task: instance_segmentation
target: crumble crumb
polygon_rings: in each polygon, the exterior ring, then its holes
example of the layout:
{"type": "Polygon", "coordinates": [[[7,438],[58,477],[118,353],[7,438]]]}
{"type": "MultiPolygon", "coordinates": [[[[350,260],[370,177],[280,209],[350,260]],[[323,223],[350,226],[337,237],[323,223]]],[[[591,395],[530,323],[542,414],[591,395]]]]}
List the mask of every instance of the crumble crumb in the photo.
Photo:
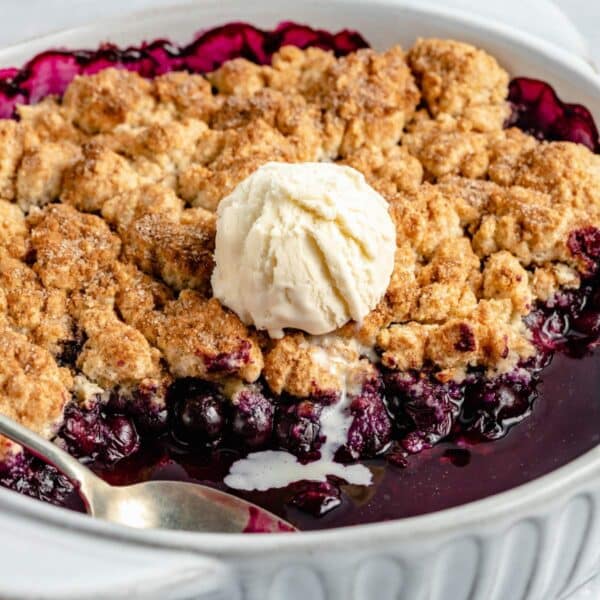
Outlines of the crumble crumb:
{"type": "Polygon", "coordinates": [[[152,94],[152,84],[136,73],[120,69],[108,68],[93,75],[76,77],[66,90],[63,100],[64,111],[74,124],[87,134],[95,134],[110,131],[123,124],[137,125],[148,119],[155,106],[155,100],[152,94]]]}
{"type": "Polygon", "coordinates": [[[44,287],[33,270],[21,261],[10,256],[0,249],[0,287],[3,291],[6,304],[5,316],[13,329],[27,336],[30,341],[36,343],[49,351],[55,356],[59,354],[63,343],[73,338],[73,320],[68,311],[66,294],[62,290],[44,287]]]}
{"type": "Polygon", "coordinates": [[[27,251],[29,243],[28,237],[29,233],[26,221],[25,215],[18,205],[12,203],[5,200],[0,199],[0,248],[4,248],[10,255],[16,258],[23,258],[27,251]]]}
{"type": "Polygon", "coordinates": [[[115,226],[118,233],[123,237],[127,236],[127,232],[134,222],[149,215],[163,215],[166,219],[178,222],[183,211],[184,203],[175,193],[172,189],[160,184],[150,184],[115,195],[108,199],[102,206],[101,215],[109,224],[115,226]]]}
{"type": "Polygon", "coordinates": [[[175,377],[197,377],[210,380],[236,376],[248,382],[254,382],[259,376],[263,367],[263,356],[255,337],[234,314],[223,308],[215,298],[207,300],[195,291],[183,290],[177,300],[167,302],[162,313],[158,316],[156,345],[162,351],[171,371],[175,377]]]}
{"type": "Polygon", "coordinates": [[[376,145],[382,148],[394,145],[400,140],[404,126],[411,118],[420,99],[420,94],[405,60],[405,53],[397,46],[379,54],[372,50],[361,50],[339,59],[328,68],[316,96],[321,107],[332,115],[333,122],[339,121],[342,131],[338,154],[344,157],[366,144],[376,145]]]}
{"type": "Polygon", "coordinates": [[[423,167],[419,160],[408,152],[405,146],[391,146],[383,149],[376,146],[364,146],[358,150],[347,156],[342,163],[354,168],[363,173],[368,183],[386,198],[392,198],[397,194],[403,192],[416,192],[423,181],[423,167]]]}
{"type": "Polygon", "coordinates": [[[488,299],[506,298],[511,301],[514,313],[524,315],[531,311],[533,304],[533,293],[530,287],[528,272],[523,268],[518,259],[507,251],[501,251],[492,255],[487,259],[483,273],[483,296],[488,299]]]}
{"type": "Polygon", "coordinates": [[[419,39],[408,55],[408,61],[420,87],[424,99],[431,114],[435,117],[443,113],[457,117],[465,117],[473,122],[477,129],[485,131],[490,127],[501,128],[509,114],[509,107],[506,101],[509,78],[508,73],[501,67],[493,56],[468,44],[456,41],[435,39],[419,39]]]}
{"type": "Polygon", "coordinates": [[[91,143],[82,147],[83,157],[64,173],[62,192],[60,196],[61,201],[74,207],[81,211],[90,212],[100,211],[106,201],[117,194],[134,189],[140,184],[140,179],[133,167],[124,157],[101,145],[91,143]]]}
{"type": "Polygon", "coordinates": [[[30,150],[47,143],[65,143],[70,142],[80,146],[85,140],[85,134],[78,129],[68,117],[62,107],[61,100],[54,96],[49,96],[34,105],[17,105],[17,113],[20,119],[19,123],[22,130],[24,148],[30,150]]]}
{"type": "Polygon", "coordinates": [[[217,89],[220,94],[241,97],[250,97],[265,87],[265,71],[262,67],[243,58],[236,58],[226,62],[219,68],[207,76],[208,81],[217,89]]]}
{"type": "Polygon", "coordinates": [[[22,129],[17,122],[10,120],[0,120],[0,199],[13,200],[15,196],[15,189],[16,171],[23,152],[23,148],[22,129]]]}
{"type": "Polygon", "coordinates": [[[184,72],[172,72],[157,77],[154,81],[155,92],[159,103],[159,107],[168,110],[180,118],[191,118],[208,121],[218,102],[218,98],[213,96],[210,84],[205,77],[184,72]]]}
{"type": "Polygon", "coordinates": [[[55,288],[71,291],[81,289],[91,282],[99,271],[110,266],[117,260],[121,245],[119,238],[111,232],[105,221],[94,215],[83,214],[67,204],[52,204],[40,211],[30,215],[31,233],[31,245],[35,252],[35,261],[33,268],[47,288],[55,288]]]}
{"type": "Polygon", "coordinates": [[[196,224],[184,224],[173,222],[169,215],[161,214],[152,214],[133,221],[123,239],[124,243],[123,248],[124,257],[133,262],[144,272],[159,277],[167,284],[176,290],[195,289],[206,295],[210,290],[210,279],[214,264],[213,252],[214,248],[215,223],[207,224],[203,227],[196,224]]]}
{"type": "Polygon", "coordinates": [[[264,377],[271,390],[276,394],[286,393],[296,397],[323,396],[334,394],[343,389],[351,389],[355,386],[359,389],[363,382],[374,376],[375,371],[371,361],[361,357],[360,347],[353,343],[352,338],[337,338],[330,336],[306,336],[301,333],[294,333],[274,342],[272,347],[265,357],[264,377]]]}
{"type": "Polygon", "coordinates": [[[112,311],[92,310],[86,312],[79,321],[87,337],[77,361],[77,366],[86,377],[103,388],[110,389],[118,385],[130,387],[149,379],[161,380],[162,375],[159,364],[160,352],[156,349],[151,347],[145,337],[136,329],[118,320],[112,311]]]}
{"type": "Polygon", "coordinates": [[[16,187],[16,197],[18,203],[25,212],[36,206],[42,206],[58,199],[62,188],[62,178],[66,169],[74,164],[81,157],[81,149],[75,144],[66,140],[66,142],[50,142],[39,145],[32,149],[25,151],[17,172],[16,187]]]}

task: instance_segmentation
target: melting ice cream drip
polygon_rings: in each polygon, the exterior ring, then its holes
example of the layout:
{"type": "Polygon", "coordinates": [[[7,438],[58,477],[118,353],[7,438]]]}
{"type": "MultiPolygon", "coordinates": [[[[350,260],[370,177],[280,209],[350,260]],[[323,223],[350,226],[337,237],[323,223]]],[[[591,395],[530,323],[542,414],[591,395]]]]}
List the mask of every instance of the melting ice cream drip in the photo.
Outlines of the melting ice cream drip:
{"type": "Polygon", "coordinates": [[[290,484],[301,480],[320,482],[325,482],[328,476],[335,476],[350,484],[369,486],[372,481],[372,475],[368,468],[362,464],[346,465],[334,461],[334,457],[339,448],[346,444],[349,430],[353,420],[349,410],[354,390],[350,380],[351,376],[352,363],[342,357],[327,351],[328,342],[324,340],[323,347],[311,346],[315,360],[339,377],[342,384],[339,400],[323,408],[321,415],[321,432],[326,439],[320,450],[321,457],[317,460],[303,465],[297,457],[288,452],[270,450],[253,453],[233,464],[224,482],[232,489],[265,491],[269,489],[285,487],[290,484]]]}

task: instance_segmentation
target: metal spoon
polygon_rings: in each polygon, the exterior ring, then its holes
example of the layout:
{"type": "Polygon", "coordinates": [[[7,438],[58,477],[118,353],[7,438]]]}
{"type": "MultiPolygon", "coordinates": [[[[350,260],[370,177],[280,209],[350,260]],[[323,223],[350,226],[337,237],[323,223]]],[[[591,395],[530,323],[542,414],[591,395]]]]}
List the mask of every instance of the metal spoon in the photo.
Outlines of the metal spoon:
{"type": "Polygon", "coordinates": [[[99,518],[137,528],[154,528],[223,533],[297,531],[294,526],[258,506],[226,493],[199,484],[174,481],[150,481],[133,485],[115,487],[106,483],[77,460],[54,444],[5,416],[0,414],[0,434],[27,448],[31,453],[57,468],[75,483],[90,515],[99,518]]]}

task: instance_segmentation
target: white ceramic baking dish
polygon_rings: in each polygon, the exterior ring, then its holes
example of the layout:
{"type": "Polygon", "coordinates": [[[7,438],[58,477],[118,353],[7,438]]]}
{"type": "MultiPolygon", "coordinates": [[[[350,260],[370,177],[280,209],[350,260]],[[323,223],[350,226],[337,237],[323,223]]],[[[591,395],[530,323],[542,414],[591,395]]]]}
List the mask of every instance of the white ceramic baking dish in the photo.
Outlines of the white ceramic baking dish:
{"type": "MultiPolygon", "coordinates": [[[[494,497],[430,515],[384,523],[310,533],[266,535],[212,535],[143,531],[114,526],[43,504],[0,489],[0,598],[160,598],[192,598],[272,600],[522,600],[551,600],[562,598],[600,569],[600,446],[547,476],[494,497]]],[[[208,0],[184,7],[149,12],[54,35],[0,51],[0,66],[18,65],[49,47],[93,47],[106,39],[122,44],[166,36],[181,42],[188,41],[197,30],[240,19],[265,27],[290,19],[333,30],[348,27],[360,30],[373,45],[382,49],[398,42],[408,48],[418,35],[457,38],[488,49],[511,73],[542,78],[552,83],[565,99],[587,105],[600,120],[600,81],[583,61],[537,39],[468,15],[446,12],[419,2],[341,0],[315,1],[285,0],[208,0]]]]}

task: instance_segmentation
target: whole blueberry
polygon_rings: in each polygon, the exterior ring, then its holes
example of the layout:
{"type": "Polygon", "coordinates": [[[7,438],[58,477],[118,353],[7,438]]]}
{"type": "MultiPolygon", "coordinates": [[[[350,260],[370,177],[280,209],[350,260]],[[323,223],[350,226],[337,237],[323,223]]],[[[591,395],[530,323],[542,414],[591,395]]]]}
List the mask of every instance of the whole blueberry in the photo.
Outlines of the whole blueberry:
{"type": "Polygon", "coordinates": [[[278,443],[281,447],[301,458],[314,458],[318,457],[318,451],[323,442],[323,437],[320,433],[320,417],[323,406],[308,399],[289,406],[282,406],[278,412],[276,426],[276,435],[278,443]]]}
{"type": "Polygon", "coordinates": [[[102,446],[104,439],[104,430],[100,408],[100,403],[95,403],[90,408],[85,408],[75,403],[71,403],[65,408],[63,424],[59,432],[59,436],[65,443],[70,453],[77,457],[95,459],[102,446]]]}
{"type": "Polygon", "coordinates": [[[112,415],[106,417],[104,424],[105,434],[105,443],[102,452],[107,462],[115,462],[134,453],[139,449],[140,441],[135,427],[130,419],[121,415],[112,415]]]}
{"type": "Polygon", "coordinates": [[[504,437],[511,427],[522,420],[530,414],[532,405],[537,397],[536,385],[538,380],[522,368],[512,372],[490,379],[481,376],[471,381],[467,387],[461,418],[462,426],[464,430],[481,440],[492,440],[504,437]]]}
{"type": "Polygon", "coordinates": [[[257,448],[263,446],[269,442],[273,433],[274,411],[274,406],[258,386],[248,386],[234,395],[232,399],[232,432],[242,444],[250,448],[257,448]]]}
{"type": "Polygon", "coordinates": [[[175,438],[187,444],[198,445],[218,442],[225,431],[227,422],[226,407],[226,400],[212,384],[198,380],[180,380],[173,385],[170,394],[172,401],[172,427],[175,438]]]}
{"type": "Polygon", "coordinates": [[[87,407],[74,403],[67,406],[63,423],[57,437],[61,440],[71,454],[77,457],[111,464],[136,452],[139,448],[139,437],[132,419],[125,415],[108,412],[106,406],[97,402],[87,407]]]}
{"type": "Polygon", "coordinates": [[[346,450],[352,459],[372,457],[383,451],[390,443],[392,436],[392,422],[387,410],[381,390],[381,384],[377,381],[365,383],[360,394],[353,398],[350,408],[353,420],[348,432],[348,438],[346,450]]]}
{"type": "Polygon", "coordinates": [[[458,416],[464,398],[464,385],[452,382],[444,383],[437,380],[432,374],[425,372],[418,373],[391,373],[386,376],[386,391],[387,403],[396,425],[403,436],[410,436],[410,443],[411,451],[428,447],[449,435],[458,416]]]}

